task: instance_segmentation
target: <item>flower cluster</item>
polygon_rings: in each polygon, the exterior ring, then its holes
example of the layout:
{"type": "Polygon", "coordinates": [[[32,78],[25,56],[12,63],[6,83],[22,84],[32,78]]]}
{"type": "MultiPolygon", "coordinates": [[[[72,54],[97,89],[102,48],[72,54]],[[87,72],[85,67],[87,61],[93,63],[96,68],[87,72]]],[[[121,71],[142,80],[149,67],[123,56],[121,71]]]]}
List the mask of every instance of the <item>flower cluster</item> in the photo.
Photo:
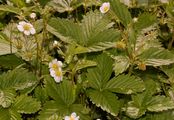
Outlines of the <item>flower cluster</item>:
{"type": "Polygon", "coordinates": [[[79,120],[79,115],[78,117],[74,111],[70,116],[65,116],[64,120],[79,120]]]}
{"type": "Polygon", "coordinates": [[[50,74],[54,79],[58,84],[61,80],[62,81],[63,76],[62,73],[62,62],[61,61],[57,61],[57,59],[52,60],[49,64],[50,72],[50,74]]]}

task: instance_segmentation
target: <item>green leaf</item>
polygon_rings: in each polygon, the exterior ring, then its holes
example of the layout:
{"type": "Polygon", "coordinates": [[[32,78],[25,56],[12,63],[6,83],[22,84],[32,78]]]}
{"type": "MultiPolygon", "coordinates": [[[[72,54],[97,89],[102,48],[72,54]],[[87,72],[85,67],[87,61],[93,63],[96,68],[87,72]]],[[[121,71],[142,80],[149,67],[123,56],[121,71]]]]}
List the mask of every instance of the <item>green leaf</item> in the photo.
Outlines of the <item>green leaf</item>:
{"type": "Polygon", "coordinates": [[[95,46],[98,44],[103,43],[103,44],[109,42],[107,43],[111,42],[115,43],[116,41],[120,40],[121,36],[120,35],[120,31],[113,29],[106,29],[108,30],[104,30],[98,33],[93,32],[93,33],[94,34],[89,37],[87,43],[88,41],[88,48],[95,46]]]}
{"type": "Polygon", "coordinates": [[[140,117],[145,114],[146,110],[147,109],[141,108],[140,107],[135,105],[135,103],[131,101],[132,102],[128,102],[128,105],[126,109],[126,114],[130,117],[135,119],[140,117]]]}
{"type": "Polygon", "coordinates": [[[153,47],[154,49],[154,47],[157,48],[161,48],[162,46],[162,45],[157,38],[159,33],[157,32],[159,32],[157,26],[158,28],[157,24],[154,24],[150,26],[141,30],[142,31],[138,34],[136,42],[136,50],[137,54],[140,54],[144,51],[148,49],[153,47]]]}
{"type": "Polygon", "coordinates": [[[101,55],[96,58],[97,65],[98,66],[94,68],[90,68],[86,71],[88,71],[87,76],[87,80],[89,80],[89,83],[91,87],[100,90],[98,89],[103,89],[107,82],[111,76],[112,70],[112,66],[113,62],[111,58],[105,54],[103,54],[101,55]]]}
{"type": "Polygon", "coordinates": [[[0,107],[0,120],[22,120],[21,115],[14,110],[12,109],[5,109],[0,107]]]}
{"type": "Polygon", "coordinates": [[[106,42],[100,42],[93,45],[87,47],[79,46],[79,45],[75,48],[74,53],[75,54],[80,54],[85,53],[96,52],[103,51],[107,49],[112,48],[114,47],[116,43],[114,42],[108,42],[104,41],[106,42]]]}
{"type": "Polygon", "coordinates": [[[10,54],[13,53],[17,52],[16,46],[15,48],[9,41],[9,39],[6,34],[5,34],[1,32],[0,33],[0,55],[10,54]]]}
{"type": "Polygon", "coordinates": [[[40,120],[49,120],[47,119],[56,120],[61,120],[65,117],[64,116],[71,114],[72,112],[76,112],[77,115],[80,116],[80,119],[87,120],[91,119],[88,117],[90,116],[88,116],[83,113],[84,109],[84,106],[80,104],[73,104],[69,106],[69,107],[63,104],[62,104],[58,101],[50,101],[46,102],[42,110],[39,114],[40,114],[39,119],[40,120]],[[53,119],[54,118],[56,119],[53,119]]]}
{"type": "Polygon", "coordinates": [[[2,90],[4,91],[0,90],[0,105],[4,108],[8,108],[12,103],[16,95],[15,91],[11,89],[6,89],[8,90],[2,90]]]}
{"type": "Polygon", "coordinates": [[[61,13],[66,12],[64,11],[71,12],[72,11],[80,5],[81,4],[76,2],[78,1],[64,0],[51,0],[53,1],[49,2],[49,6],[53,7],[56,11],[61,13]]]}
{"type": "Polygon", "coordinates": [[[25,2],[22,0],[11,0],[16,6],[21,7],[19,8],[25,7],[25,2]]]}
{"type": "Polygon", "coordinates": [[[40,108],[41,107],[40,102],[39,102],[35,99],[29,96],[23,95],[19,95],[21,96],[18,96],[15,100],[13,105],[11,106],[16,110],[18,111],[16,112],[22,113],[29,114],[37,112],[40,108]]]}
{"type": "Polygon", "coordinates": [[[143,61],[144,61],[146,65],[153,66],[170,65],[168,64],[174,63],[174,54],[167,50],[160,48],[150,48],[146,50],[138,57],[143,61]]]}
{"type": "Polygon", "coordinates": [[[11,53],[14,53],[17,52],[17,49],[15,47],[12,46],[12,49],[11,49],[10,44],[7,44],[7,43],[2,43],[0,42],[0,55],[11,54],[11,53]],[[12,51],[11,51],[12,50],[12,51]]]}
{"type": "Polygon", "coordinates": [[[137,31],[138,32],[142,30],[144,28],[146,28],[152,25],[156,22],[156,16],[149,13],[145,13],[141,14],[138,18],[138,20],[139,21],[135,22],[134,27],[137,31]]]}
{"type": "Polygon", "coordinates": [[[21,14],[21,10],[18,8],[12,6],[6,5],[0,5],[0,11],[2,11],[14,13],[20,15],[21,14]]]}
{"type": "Polygon", "coordinates": [[[115,56],[114,59],[115,61],[114,66],[113,70],[114,68],[115,74],[116,76],[120,74],[121,73],[125,72],[126,71],[130,64],[129,58],[125,56],[115,56]]]}
{"type": "Polygon", "coordinates": [[[149,111],[154,112],[160,112],[166,110],[174,109],[174,103],[171,99],[164,96],[156,96],[152,98],[150,102],[149,100],[150,103],[147,108],[149,111]]]}
{"type": "Polygon", "coordinates": [[[5,120],[10,120],[8,119],[13,120],[22,120],[21,115],[14,110],[8,109],[10,110],[6,109],[2,109],[4,110],[0,110],[1,115],[0,119],[5,120]]]}
{"type": "Polygon", "coordinates": [[[174,83],[174,73],[173,75],[174,71],[174,65],[173,64],[169,66],[162,66],[161,69],[169,78],[169,81],[172,83],[174,83]]]}
{"type": "Polygon", "coordinates": [[[152,95],[154,95],[156,92],[156,82],[155,82],[152,80],[148,80],[150,79],[146,80],[145,79],[145,84],[146,90],[144,92],[135,94],[132,95],[132,101],[128,102],[128,104],[126,108],[126,113],[129,117],[134,118],[138,118],[145,114],[145,113],[147,110],[148,105],[149,105],[152,98],[153,98],[152,95]]]}
{"type": "Polygon", "coordinates": [[[31,87],[36,84],[37,80],[35,76],[36,75],[32,75],[34,74],[28,72],[27,70],[23,69],[14,69],[13,71],[9,71],[6,73],[2,73],[4,74],[0,75],[0,96],[1,100],[0,101],[0,105],[2,105],[4,107],[9,107],[13,101],[13,100],[16,95],[15,90],[23,90],[23,89],[31,87]]]}
{"type": "Polygon", "coordinates": [[[152,80],[147,80],[146,83],[146,90],[144,92],[133,95],[132,96],[132,101],[128,102],[128,104],[126,110],[126,114],[132,118],[137,118],[142,116],[147,111],[156,112],[160,112],[166,110],[174,109],[174,102],[169,98],[162,95],[154,95],[158,92],[156,92],[157,88],[156,82],[152,80]]]}
{"type": "Polygon", "coordinates": [[[55,28],[56,27],[48,24],[46,28],[47,28],[48,31],[57,37],[61,39],[59,40],[61,40],[66,43],[70,43],[74,40],[73,39],[69,37],[65,37],[65,36],[59,33],[59,31],[55,28]]]}
{"type": "Polygon", "coordinates": [[[173,111],[162,111],[164,112],[154,113],[149,113],[142,117],[137,120],[174,120],[174,118],[173,111]]]}
{"type": "Polygon", "coordinates": [[[61,103],[67,106],[72,105],[75,100],[75,89],[71,82],[65,80],[60,84],[56,84],[54,80],[51,77],[47,76],[46,79],[46,90],[49,96],[50,96],[55,100],[60,102],[58,103],[61,103]]]}
{"type": "Polygon", "coordinates": [[[87,8],[88,7],[95,5],[95,6],[99,6],[100,5],[100,1],[89,0],[83,1],[85,0],[78,0],[82,2],[83,6],[87,8]]]}
{"type": "Polygon", "coordinates": [[[52,33],[58,37],[63,41],[68,41],[66,42],[75,41],[77,43],[82,43],[80,44],[84,43],[83,33],[82,32],[81,27],[77,24],[76,24],[69,20],[57,18],[51,18],[48,23],[47,30],[52,33]]]}
{"type": "Polygon", "coordinates": [[[46,89],[40,86],[39,86],[35,88],[35,90],[34,94],[37,100],[40,101],[42,102],[40,103],[44,103],[48,98],[48,96],[46,90],[46,89]]]}
{"type": "Polygon", "coordinates": [[[131,15],[128,10],[126,6],[119,2],[121,1],[118,0],[109,0],[109,1],[111,5],[111,10],[114,10],[112,11],[116,14],[115,15],[121,22],[125,27],[129,27],[128,26],[132,21],[131,15]]]}
{"type": "Polygon", "coordinates": [[[99,40],[103,38],[103,37],[99,35],[103,35],[103,33],[104,32],[102,31],[108,32],[104,34],[104,35],[107,34],[108,36],[109,32],[105,31],[106,30],[111,27],[112,27],[113,23],[111,23],[109,19],[103,16],[102,15],[102,14],[97,11],[93,12],[91,12],[93,11],[89,12],[85,15],[87,16],[84,16],[81,24],[82,30],[84,34],[85,40],[85,45],[89,45],[88,46],[98,42],[101,42],[97,40],[99,40]],[[95,37],[98,36],[100,37],[95,37]]]}
{"type": "Polygon", "coordinates": [[[99,107],[105,111],[106,111],[112,115],[114,116],[118,116],[117,115],[119,111],[120,106],[120,102],[117,99],[116,95],[110,92],[106,91],[102,91],[94,90],[91,89],[87,91],[91,101],[92,101],[92,103],[96,105],[98,107],[99,107]]]}
{"type": "Polygon", "coordinates": [[[78,61],[73,69],[73,71],[77,71],[81,69],[83,69],[89,67],[96,66],[97,65],[96,62],[90,60],[86,60],[85,59],[81,60],[78,60],[78,61]]]}
{"type": "Polygon", "coordinates": [[[14,54],[6,54],[8,55],[4,55],[0,56],[0,66],[1,66],[5,68],[14,68],[22,64],[23,63],[25,62],[14,54]]]}
{"type": "MultiPolygon", "coordinates": [[[[57,18],[52,18],[49,22],[47,28],[47,30],[53,34],[58,37],[63,41],[69,43],[70,43],[74,42],[77,46],[78,48],[78,44],[83,47],[86,46],[93,48],[92,47],[98,46],[104,42],[109,42],[118,40],[120,37],[120,32],[116,30],[110,29],[113,25],[113,24],[110,20],[105,17],[102,16],[99,12],[95,11],[96,12],[90,12],[85,16],[84,17],[81,23],[75,23],[69,20],[57,18]]],[[[103,49],[107,49],[109,47],[107,45],[107,48],[106,47],[103,49]]],[[[84,51],[86,52],[88,50],[83,50],[84,53],[84,51]]],[[[110,45],[109,48],[111,47],[110,45]]],[[[102,46],[104,46],[103,44],[102,46]]]]}
{"type": "Polygon", "coordinates": [[[108,81],[105,87],[106,90],[109,90],[113,92],[121,93],[126,94],[130,94],[138,92],[142,92],[145,88],[143,81],[139,80],[141,79],[134,76],[124,75],[120,75],[120,76],[112,78],[112,79],[108,81]]]}
{"type": "Polygon", "coordinates": [[[59,109],[59,105],[58,107],[55,101],[50,101],[46,102],[46,103],[42,109],[42,111],[38,113],[41,114],[39,116],[39,120],[49,120],[47,119],[52,120],[62,120],[57,118],[61,117],[60,118],[62,117],[60,116],[58,111],[59,109]]]}
{"type": "Polygon", "coordinates": [[[27,70],[20,68],[22,69],[15,69],[11,71],[8,71],[8,72],[1,75],[0,76],[0,89],[3,90],[10,88],[10,89],[12,88],[16,90],[20,90],[31,87],[32,86],[36,84],[37,80],[36,76],[32,73],[27,71],[27,70]]]}
{"type": "Polygon", "coordinates": [[[81,104],[73,104],[70,109],[71,109],[71,113],[68,114],[70,114],[75,111],[78,117],[79,115],[80,119],[85,120],[91,120],[92,118],[88,115],[90,110],[88,110],[90,109],[85,107],[87,106],[83,107],[85,106],[81,104]]]}

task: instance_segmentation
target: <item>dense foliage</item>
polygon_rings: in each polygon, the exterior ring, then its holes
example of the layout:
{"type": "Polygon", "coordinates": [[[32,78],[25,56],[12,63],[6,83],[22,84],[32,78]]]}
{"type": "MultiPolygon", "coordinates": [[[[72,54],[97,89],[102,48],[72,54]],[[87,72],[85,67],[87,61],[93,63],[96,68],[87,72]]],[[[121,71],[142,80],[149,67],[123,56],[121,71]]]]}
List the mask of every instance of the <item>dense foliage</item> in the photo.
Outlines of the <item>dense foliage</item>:
{"type": "Polygon", "coordinates": [[[0,120],[80,120],[141,120],[174,120],[174,51],[173,47],[174,39],[174,0],[74,0],[0,0],[0,120]]]}

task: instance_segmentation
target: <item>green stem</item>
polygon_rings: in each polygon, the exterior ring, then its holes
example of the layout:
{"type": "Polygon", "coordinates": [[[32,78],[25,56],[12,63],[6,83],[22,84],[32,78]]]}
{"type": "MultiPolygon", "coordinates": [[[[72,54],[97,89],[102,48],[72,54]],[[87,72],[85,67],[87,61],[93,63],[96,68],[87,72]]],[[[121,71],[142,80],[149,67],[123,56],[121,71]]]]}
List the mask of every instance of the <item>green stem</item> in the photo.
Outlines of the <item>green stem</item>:
{"type": "Polygon", "coordinates": [[[37,75],[37,71],[39,70],[39,64],[38,66],[39,62],[39,43],[35,34],[34,38],[35,36],[36,46],[37,44],[37,48],[36,51],[37,49],[36,58],[36,68],[35,72],[37,75]]]}
{"type": "Polygon", "coordinates": [[[12,55],[12,28],[11,26],[10,35],[10,52],[12,55]]]}
{"type": "Polygon", "coordinates": [[[174,42],[174,28],[172,31],[173,34],[171,42],[170,40],[168,46],[168,50],[171,50],[172,48],[172,46],[174,42]]]}

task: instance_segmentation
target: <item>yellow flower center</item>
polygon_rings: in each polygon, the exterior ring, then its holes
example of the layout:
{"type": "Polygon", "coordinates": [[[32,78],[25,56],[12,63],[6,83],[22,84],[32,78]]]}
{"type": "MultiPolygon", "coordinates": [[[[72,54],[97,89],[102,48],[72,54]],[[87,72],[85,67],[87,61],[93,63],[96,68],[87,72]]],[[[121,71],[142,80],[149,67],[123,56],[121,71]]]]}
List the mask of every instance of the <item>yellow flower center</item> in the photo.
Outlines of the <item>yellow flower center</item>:
{"type": "Polygon", "coordinates": [[[62,76],[62,72],[60,70],[56,70],[55,73],[55,74],[57,77],[61,77],[62,76]]]}
{"type": "Polygon", "coordinates": [[[107,7],[106,5],[103,10],[105,11],[103,12],[107,12],[109,9],[108,5],[107,7]]]}
{"type": "Polygon", "coordinates": [[[73,118],[71,115],[70,120],[75,120],[74,117],[73,118]]]}
{"type": "Polygon", "coordinates": [[[29,31],[31,28],[31,26],[27,24],[26,24],[23,26],[24,30],[29,31]]]}
{"type": "Polygon", "coordinates": [[[53,63],[52,66],[52,67],[54,70],[58,69],[59,66],[57,64],[53,63]]]}

